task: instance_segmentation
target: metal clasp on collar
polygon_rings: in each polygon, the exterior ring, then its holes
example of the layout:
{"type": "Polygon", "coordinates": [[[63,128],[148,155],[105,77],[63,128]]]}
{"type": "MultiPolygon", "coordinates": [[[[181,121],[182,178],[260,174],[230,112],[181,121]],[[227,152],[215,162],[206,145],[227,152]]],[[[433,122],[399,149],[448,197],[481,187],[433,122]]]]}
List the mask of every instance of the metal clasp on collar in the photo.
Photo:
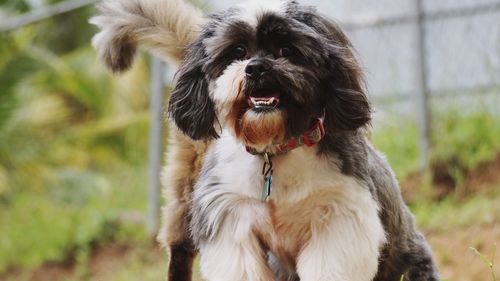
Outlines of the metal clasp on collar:
{"type": "Polygon", "coordinates": [[[261,197],[261,201],[264,202],[268,199],[271,193],[272,189],[272,181],[273,165],[269,153],[265,153],[263,154],[264,162],[262,170],[262,173],[264,180],[261,197]]]}

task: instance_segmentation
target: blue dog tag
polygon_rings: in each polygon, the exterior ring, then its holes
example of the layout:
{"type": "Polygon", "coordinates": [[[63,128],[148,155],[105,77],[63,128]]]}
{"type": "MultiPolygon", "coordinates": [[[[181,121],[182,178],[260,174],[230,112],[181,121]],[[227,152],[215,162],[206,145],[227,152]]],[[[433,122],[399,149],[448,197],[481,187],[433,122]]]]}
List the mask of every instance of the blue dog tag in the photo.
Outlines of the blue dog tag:
{"type": "Polygon", "coordinates": [[[267,200],[267,199],[270,195],[272,190],[272,175],[269,175],[264,178],[264,182],[261,199],[263,202],[267,200]]]}

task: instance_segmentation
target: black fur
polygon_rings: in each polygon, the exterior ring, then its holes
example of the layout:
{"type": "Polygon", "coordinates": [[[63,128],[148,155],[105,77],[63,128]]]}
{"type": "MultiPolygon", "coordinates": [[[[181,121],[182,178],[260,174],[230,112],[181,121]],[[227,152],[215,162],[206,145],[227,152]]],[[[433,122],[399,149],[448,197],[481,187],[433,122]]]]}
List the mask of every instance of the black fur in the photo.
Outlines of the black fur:
{"type": "Polygon", "coordinates": [[[224,22],[222,14],[212,17],[212,21],[207,24],[202,35],[189,47],[186,59],[178,73],[179,78],[170,100],[169,110],[174,120],[181,130],[194,139],[206,139],[218,137],[215,127],[216,117],[213,104],[208,95],[209,82],[220,76],[225,68],[234,61],[230,53],[235,45],[242,44],[247,46],[250,54],[244,59],[257,58],[269,61],[273,66],[266,78],[258,81],[247,81],[244,93],[266,90],[287,90],[284,97],[285,109],[289,118],[287,123],[288,137],[299,135],[308,128],[312,119],[320,116],[326,111],[325,122],[329,132],[348,130],[354,130],[367,124],[370,120],[371,109],[363,89],[362,75],[349,42],[337,26],[313,14],[306,16],[295,9],[289,16],[296,17],[294,21],[272,14],[265,14],[257,27],[256,38],[251,33],[252,28],[242,21],[224,22]],[[285,45],[293,47],[296,53],[288,58],[278,57],[279,48],[285,45]]]}
{"type": "Polygon", "coordinates": [[[168,280],[183,281],[192,281],[192,272],[193,264],[196,254],[194,247],[191,241],[184,241],[183,243],[176,245],[170,245],[170,260],[168,268],[168,280]]]}
{"type": "Polygon", "coordinates": [[[116,73],[121,73],[129,70],[133,63],[136,53],[137,49],[137,45],[133,41],[128,38],[114,38],[115,42],[111,46],[106,52],[103,57],[105,63],[109,69],[116,73]]]}
{"type": "MultiPolygon", "coordinates": [[[[182,64],[178,72],[178,79],[169,101],[169,111],[178,128],[184,133],[193,139],[197,140],[202,139],[215,138],[219,136],[214,126],[216,119],[214,105],[213,101],[209,98],[207,75],[204,70],[204,66],[207,60],[207,56],[202,41],[204,37],[202,35],[198,40],[194,42],[189,46],[185,61],[182,64]]],[[[205,32],[205,36],[209,36],[209,32],[205,32]]]]}

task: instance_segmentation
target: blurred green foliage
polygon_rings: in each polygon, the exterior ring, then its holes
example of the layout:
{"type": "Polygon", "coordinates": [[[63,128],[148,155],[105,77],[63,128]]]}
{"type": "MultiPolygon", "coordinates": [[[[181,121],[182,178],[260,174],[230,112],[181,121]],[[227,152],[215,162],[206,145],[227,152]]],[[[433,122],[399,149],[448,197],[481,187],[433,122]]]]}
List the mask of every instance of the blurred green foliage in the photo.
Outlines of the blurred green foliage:
{"type": "MultiPolygon", "coordinates": [[[[446,167],[451,175],[456,177],[455,182],[460,183],[467,171],[474,170],[482,163],[494,160],[500,150],[500,115],[486,105],[478,105],[466,111],[454,106],[449,106],[444,109],[435,111],[432,118],[431,139],[432,146],[430,163],[430,167],[441,166],[446,167]]],[[[415,120],[403,118],[375,125],[375,129],[372,134],[372,140],[377,148],[385,154],[400,180],[403,180],[412,173],[418,171],[420,167],[421,154],[419,150],[419,132],[415,120]]],[[[482,99],[481,95],[470,94],[473,98],[482,99]]]]}
{"type": "Polygon", "coordinates": [[[418,129],[414,120],[402,118],[397,120],[392,120],[383,124],[375,124],[375,126],[371,136],[375,147],[385,155],[399,179],[403,179],[411,173],[419,169],[419,166],[421,154],[418,147],[419,135],[418,129]]]}
{"type": "Polygon", "coordinates": [[[419,227],[436,231],[446,232],[464,227],[468,227],[472,225],[492,225],[499,219],[500,213],[500,185],[497,183],[489,188],[493,191],[486,194],[477,194],[473,195],[468,198],[461,199],[451,196],[440,202],[427,201],[423,201],[413,204],[411,208],[415,215],[419,227]]]}
{"type": "Polygon", "coordinates": [[[30,7],[27,1],[21,0],[0,0],[0,4],[1,10],[6,11],[4,12],[9,12],[9,14],[19,13],[26,12],[30,10],[30,7]]]}
{"type": "Polygon", "coordinates": [[[441,115],[435,125],[433,137],[433,152],[432,163],[446,168],[457,184],[462,184],[466,175],[467,171],[475,169],[482,163],[494,160],[500,150],[500,117],[493,112],[484,109],[466,113],[457,109],[448,109],[446,113],[441,115]]]}
{"type": "MultiPolygon", "coordinates": [[[[0,34],[0,234],[0,273],[11,267],[35,267],[47,261],[62,261],[83,256],[94,246],[111,241],[139,238],[145,235],[134,223],[124,225],[124,210],[128,213],[142,213],[146,208],[145,204],[146,162],[149,124],[148,103],[148,67],[142,55],[132,71],[121,77],[114,77],[98,62],[94,51],[89,44],[94,28],[86,23],[93,8],[85,8],[28,26],[14,32],[0,34]]],[[[17,1],[3,1],[0,10],[23,12],[30,8],[17,1]]]]}

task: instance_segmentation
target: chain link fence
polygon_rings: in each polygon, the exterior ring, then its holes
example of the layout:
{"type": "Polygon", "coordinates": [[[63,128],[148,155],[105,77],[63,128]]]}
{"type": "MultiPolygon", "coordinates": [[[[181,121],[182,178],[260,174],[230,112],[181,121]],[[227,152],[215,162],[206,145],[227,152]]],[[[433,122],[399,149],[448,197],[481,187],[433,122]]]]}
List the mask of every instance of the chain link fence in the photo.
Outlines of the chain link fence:
{"type": "Polygon", "coordinates": [[[387,0],[379,1],[355,0],[319,1],[310,0],[305,2],[316,5],[324,12],[337,19],[346,30],[359,53],[362,64],[364,65],[369,92],[376,107],[375,126],[383,126],[387,123],[407,125],[407,121],[416,122],[419,129],[420,145],[424,164],[428,157],[427,152],[432,137],[430,133],[433,122],[439,112],[443,112],[451,108],[467,111],[488,108],[493,111],[498,111],[498,91],[500,83],[500,0],[448,0],[444,1],[422,0],[387,0]]]}

